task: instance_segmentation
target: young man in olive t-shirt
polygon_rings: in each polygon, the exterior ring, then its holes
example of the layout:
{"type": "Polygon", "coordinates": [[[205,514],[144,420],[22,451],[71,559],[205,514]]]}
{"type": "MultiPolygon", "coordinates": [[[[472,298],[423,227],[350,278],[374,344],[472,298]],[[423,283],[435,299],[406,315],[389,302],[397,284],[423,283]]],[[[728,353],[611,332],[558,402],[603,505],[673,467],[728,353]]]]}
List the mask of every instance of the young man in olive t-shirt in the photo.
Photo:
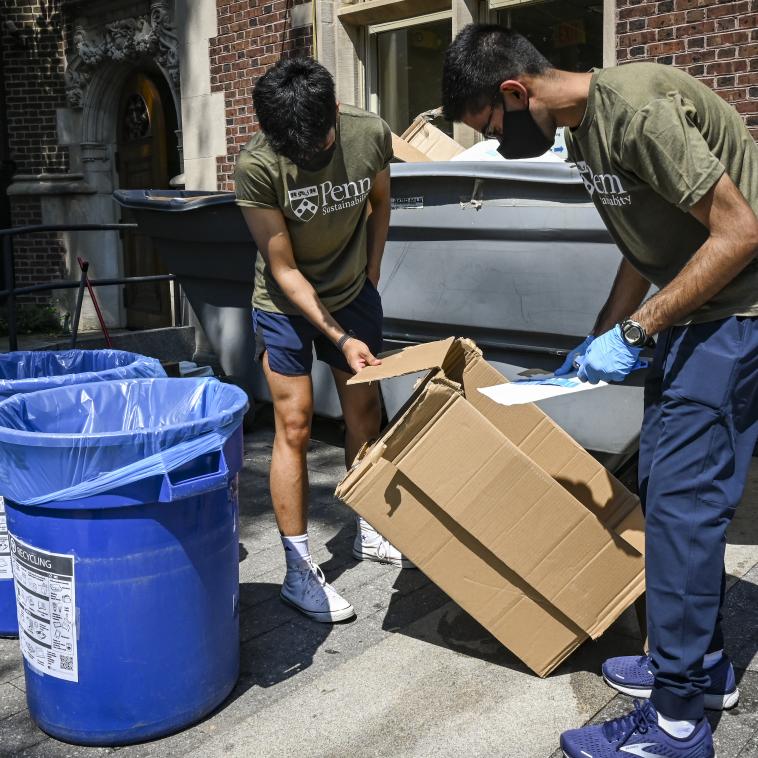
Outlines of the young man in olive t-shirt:
{"type": "Polygon", "coordinates": [[[725,530],[741,498],[758,430],[758,149],[736,111],[700,82],[671,67],[641,62],[584,74],[555,70],[525,38],[498,26],[472,25],[462,30],[447,52],[443,80],[444,115],[500,140],[500,153],[507,158],[530,158],[548,150],[558,126],[564,126],[569,157],[624,257],[608,299],[588,337],[567,358],[556,374],[576,370],[583,381],[624,381],[652,335],[657,335],[654,361],[646,383],[644,419],[640,442],[639,485],[646,516],[646,578],[650,655],[609,659],[602,667],[605,680],[619,691],[647,699],[625,718],[564,733],[560,742],[567,758],[608,758],[625,754],[679,758],[711,758],[714,754],[711,730],[703,708],[730,708],[739,698],[732,666],[725,654],[719,614],[724,592],[725,530]],[[643,303],[652,282],[660,291],[643,303]]]}
{"type": "MultiPolygon", "coordinates": [[[[311,558],[307,529],[308,478],[306,460],[313,406],[311,374],[313,351],[332,368],[346,427],[346,462],[349,466],[364,443],[379,434],[381,419],[380,397],[376,385],[345,386],[352,373],[367,365],[381,363],[375,356],[382,346],[382,304],[377,288],[390,215],[389,164],[393,154],[389,126],[376,116],[336,102],[333,79],[327,70],[312,59],[298,58],[274,64],[256,83],[253,98],[261,129],[240,152],[235,175],[237,201],[258,248],[253,305],[253,319],[257,348],[274,405],[275,433],[270,474],[271,497],[285,553],[287,571],[280,594],[283,600],[318,622],[342,621],[355,615],[352,605],[327,583],[319,566],[311,558]]],[[[410,566],[399,552],[360,518],[353,550],[354,557],[410,566]]]]}

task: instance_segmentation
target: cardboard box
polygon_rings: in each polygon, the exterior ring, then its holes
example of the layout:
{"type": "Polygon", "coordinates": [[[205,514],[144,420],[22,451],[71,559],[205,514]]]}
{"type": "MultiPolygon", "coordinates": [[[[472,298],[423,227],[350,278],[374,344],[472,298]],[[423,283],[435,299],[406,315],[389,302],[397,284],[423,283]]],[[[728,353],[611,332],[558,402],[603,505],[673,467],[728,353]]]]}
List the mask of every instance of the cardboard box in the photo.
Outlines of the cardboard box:
{"type": "Polygon", "coordinates": [[[465,148],[431,123],[438,114],[440,109],[423,113],[416,117],[412,123],[400,137],[402,141],[408,144],[424,155],[430,161],[446,161],[463,152],[465,148]]]}
{"type": "Polygon", "coordinates": [[[348,383],[359,383],[428,370],[412,395],[375,444],[365,447],[335,493],[409,557],[424,573],[536,673],[545,677],[586,640],[600,636],[644,591],[644,522],[637,498],[534,405],[500,406],[477,390],[507,381],[485,359],[472,341],[454,338],[404,349],[383,358],[382,365],[365,369],[348,383]]]}
{"type": "Polygon", "coordinates": [[[404,162],[429,162],[431,159],[415,147],[411,145],[397,135],[392,132],[392,146],[395,159],[404,162]]]}

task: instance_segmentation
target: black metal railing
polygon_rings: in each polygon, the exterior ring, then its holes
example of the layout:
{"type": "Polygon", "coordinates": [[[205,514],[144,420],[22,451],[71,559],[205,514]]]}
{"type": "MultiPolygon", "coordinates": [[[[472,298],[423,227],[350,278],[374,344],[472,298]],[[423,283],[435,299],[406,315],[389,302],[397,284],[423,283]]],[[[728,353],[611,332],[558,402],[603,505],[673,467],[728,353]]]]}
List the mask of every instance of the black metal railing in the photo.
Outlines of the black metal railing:
{"type": "MultiPolygon", "coordinates": [[[[77,280],[53,280],[41,284],[19,287],[15,287],[15,257],[13,239],[18,236],[54,232],[123,231],[136,230],[137,224],[116,223],[112,224],[46,225],[33,225],[0,229],[0,243],[2,243],[2,265],[4,289],[0,290],[0,304],[7,303],[9,348],[12,352],[18,349],[17,321],[16,316],[17,300],[18,296],[39,292],[67,289],[81,289],[81,282],[77,280]]],[[[91,287],[114,286],[162,281],[175,281],[175,276],[171,274],[88,280],[91,287]]]]}

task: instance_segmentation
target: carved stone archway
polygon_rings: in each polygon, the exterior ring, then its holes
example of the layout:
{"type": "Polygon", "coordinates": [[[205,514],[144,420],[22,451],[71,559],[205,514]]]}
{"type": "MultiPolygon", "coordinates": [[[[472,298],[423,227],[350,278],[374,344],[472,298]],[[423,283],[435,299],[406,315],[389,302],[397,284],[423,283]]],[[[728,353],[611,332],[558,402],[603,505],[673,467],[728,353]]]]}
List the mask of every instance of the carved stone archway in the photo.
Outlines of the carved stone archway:
{"type": "Polygon", "coordinates": [[[119,64],[147,57],[153,60],[163,71],[170,85],[176,108],[179,113],[180,68],[179,63],[179,43],[175,28],[171,20],[168,0],[150,0],[150,13],[146,15],[112,21],[100,27],[87,28],[81,20],[74,23],[73,52],[67,60],[66,78],[66,94],[69,106],[75,109],[83,108],[86,94],[95,74],[104,63],[111,62],[119,64]]]}
{"type": "Polygon", "coordinates": [[[137,66],[155,70],[167,83],[176,115],[180,173],[184,170],[181,165],[182,141],[179,43],[169,11],[169,0],[149,0],[149,14],[126,18],[117,18],[98,25],[85,26],[82,18],[74,20],[73,49],[67,58],[67,66],[65,75],[66,91],[70,112],[77,114],[76,121],[82,161],[109,159],[116,140],[116,124],[118,100],[124,83],[137,66]]]}
{"type": "MultiPolygon", "coordinates": [[[[111,196],[117,182],[115,160],[119,99],[126,80],[137,69],[149,71],[166,82],[166,88],[175,109],[179,157],[179,173],[181,173],[181,115],[179,57],[179,45],[170,13],[170,0],[143,0],[143,13],[127,17],[120,16],[123,3],[101,0],[97,3],[83,3],[70,19],[74,32],[66,60],[65,84],[68,107],[58,112],[58,143],[69,147],[72,174],[58,177],[57,187],[43,197],[43,212],[50,221],[73,223],[111,223],[119,221],[121,215],[111,196]]],[[[112,232],[72,233],[64,236],[67,257],[66,268],[72,278],[78,278],[77,255],[88,259],[95,277],[109,278],[123,275],[123,261],[120,238],[112,232]]],[[[98,296],[109,326],[119,327],[125,324],[125,313],[121,293],[117,287],[100,289],[98,296]]],[[[85,297],[81,328],[96,328],[97,323],[90,304],[85,297]]]]}

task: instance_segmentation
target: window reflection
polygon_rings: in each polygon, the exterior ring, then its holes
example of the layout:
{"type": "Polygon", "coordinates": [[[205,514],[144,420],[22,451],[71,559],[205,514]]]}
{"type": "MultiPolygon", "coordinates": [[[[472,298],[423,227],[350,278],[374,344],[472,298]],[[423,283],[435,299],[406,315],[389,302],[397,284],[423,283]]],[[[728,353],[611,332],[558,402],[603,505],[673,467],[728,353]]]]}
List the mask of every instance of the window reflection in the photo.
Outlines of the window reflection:
{"type": "MultiPolygon", "coordinates": [[[[377,91],[379,102],[379,112],[395,133],[401,134],[418,114],[440,106],[441,76],[445,52],[452,40],[452,22],[448,19],[376,33],[377,77],[377,91]]],[[[452,136],[452,125],[439,121],[434,124],[452,136]]]]}

